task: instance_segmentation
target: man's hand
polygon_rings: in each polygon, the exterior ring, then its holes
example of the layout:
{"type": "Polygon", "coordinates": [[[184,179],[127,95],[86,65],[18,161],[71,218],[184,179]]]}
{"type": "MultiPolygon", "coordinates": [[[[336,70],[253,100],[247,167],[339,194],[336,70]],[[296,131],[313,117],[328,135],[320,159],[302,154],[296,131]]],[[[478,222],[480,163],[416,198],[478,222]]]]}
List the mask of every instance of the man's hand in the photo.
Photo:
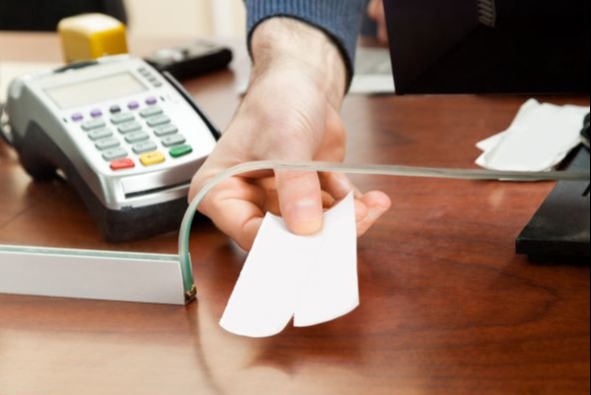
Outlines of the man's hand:
{"type": "Polygon", "coordinates": [[[377,29],[378,39],[381,43],[386,44],[388,43],[388,34],[386,18],[384,7],[383,0],[371,0],[368,7],[368,14],[371,19],[377,24],[377,29]]]}
{"type": "MultiPolygon", "coordinates": [[[[254,66],[249,90],[234,119],[212,154],[193,179],[190,195],[192,200],[206,182],[225,169],[245,162],[266,160],[316,161],[343,162],[345,154],[346,134],[339,112],[345,91],[346,72],[343,60],[337,48],[324,33],[303,23],[288,19],[276,18],[263,23],[254,33],[252,44],[254,66]]],[[[390,199],[381,192],[373,192],[363,195],[355,189],[347,177],[342,175],[311,172],[279,171],[252,174],[227,180],[212,191],[198,209],[212,220],[216,225],[247,251],[251,248],[266,211],[282,215],[291,231],[301,235],[315,234],[322,229],[323,210],[354,191],[356,199],[356,211],[359,235],[363,235],[390,206],[390,199]]]]}

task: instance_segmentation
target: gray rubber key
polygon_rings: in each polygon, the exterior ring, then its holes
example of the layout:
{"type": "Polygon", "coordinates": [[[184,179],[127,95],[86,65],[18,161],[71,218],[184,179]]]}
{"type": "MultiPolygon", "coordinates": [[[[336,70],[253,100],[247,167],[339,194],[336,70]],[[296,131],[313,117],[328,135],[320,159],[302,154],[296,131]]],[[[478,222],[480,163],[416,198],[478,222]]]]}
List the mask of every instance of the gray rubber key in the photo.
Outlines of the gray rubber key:
{"type": "Polygon", "coordinates": [[[131,121],[133,122],[128,122],[120,125],[118,129],[120,133],[124,134],[132,132],[139,131],[141,128],[141,124],[135,121],[131,121]]]}
{"type": "Polygon", "coordinates": [[[114,115],[111,119],[111,122],[116,125],[117,125],[135,120],[135,118],[133,114],[128,112],[126,113],[122,113],[114,115]]]}
{"type": "Polygon", "coordinates": [[[160,126],[154,129],[156,136],[161,137],[170,135],[175,134],[178,132],[178,128],[173,124],[167,124],[169,125],[160,126]]]}
{"type": "Polygon", "coordinates": [[[141,142],[134,145],[132,146],[133,150],[136,154],[140,154],[148,152],[154,151],[157,149],[157,145],[151,141],[144,141],[146,142],[141,142]]]}
{"type": "Polygon", "coordinates": [[[121,145],[119,141],[117,139],[111,138],[112,139],[99,140],[96,144],[97,149],[101,150],[102,151],[110,149],[117,147],[121,145]]]}
{"type": "Polygon", "coordinates": [[[100,129],[92,131],[88,133],[89,138],[94,141],[106,138],[111,137],[113,136],[113,132],[109,129],[103,128],[104,129],[100,129]]]}
{"type": "Polygon", "coordinates": [[[150,127],[154,127],[163,125],[167,124],[171,122],[170,118],[165,115],[157,115],[159,116],[152,117],[147,120],[147,122],[150,127]]]}
{"type": "Polygon", "coordinates": [[[176,135],[168,136],[163,138],[161,141],[164,146],[167,147],[183,144],[187,141],[186,140],[182,135],[178,134],[176,135]]]}
{"type": "Polygon", "coordinates": [[[103,128],[106,126],[105,122],[101,119],[94,119],[96,120],[91,120],[84,123],[81,126],[84,131],[89,131],[97,129],[103,128]]]}
{"type": "Polygon", "coordinates": [[[163,111],[160,107],[154,106],[145,109],[141,111],[140,112],[141,117],[146,118],[151,117],[157,115],[159,115],[163,113],[163,111]]]}
{"type": "Polygon", "coordinates": [[[131,144],[143,141],[149,139],[149,135],[147,133],[140,131],[136,132],[134,132],[130,133],[125,136],[126,141],[131,144]]]}
{"type": "Polygon", "coordinates": [[[103,158],[107,161],[111,161],[125,158],[129,155],[128,154],[126,150],[122,148],[115,148],[113,149],[107,150],[103,152],[103,158]]]}

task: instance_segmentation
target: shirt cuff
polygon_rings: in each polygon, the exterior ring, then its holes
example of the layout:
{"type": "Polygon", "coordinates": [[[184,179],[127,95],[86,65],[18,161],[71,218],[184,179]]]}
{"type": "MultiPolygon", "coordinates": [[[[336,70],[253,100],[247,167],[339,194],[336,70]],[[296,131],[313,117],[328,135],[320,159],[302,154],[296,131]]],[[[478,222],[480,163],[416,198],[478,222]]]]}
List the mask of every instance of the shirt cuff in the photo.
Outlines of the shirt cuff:
{"type": "Polygon", "coordinates": [[[248,15],[248,40],[249,50],[253,31],[263,22],[274,17],[285,17],[295,19],[309,24],[325,32],[331,38],[342,54],[348,75],[348,84],[352,80],[354,69],[354,63],[357,41],[361,27],[367,0],[246,0],[248,15]]]}

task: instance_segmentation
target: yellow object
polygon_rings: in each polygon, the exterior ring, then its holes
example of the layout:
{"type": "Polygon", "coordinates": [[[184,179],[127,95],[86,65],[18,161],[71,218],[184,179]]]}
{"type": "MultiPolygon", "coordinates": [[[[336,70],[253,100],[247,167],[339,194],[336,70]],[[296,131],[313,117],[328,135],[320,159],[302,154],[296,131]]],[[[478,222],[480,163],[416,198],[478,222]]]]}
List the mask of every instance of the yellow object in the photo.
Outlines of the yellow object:
{"type": "Polygon", "coordinates": [[[85,14],[77,16],[71,17],[64,19],[59,23],[58,28],[61,39],[64,56],[66,63],[96,59],[104,56],[122,54],[128,53],[125,25],[116,19],[106,15],[100,14],[85,14]]]}
{"type": "Polygon", "coordinates": [[[165,162],[165,157],[162,153],[158,152],[151,152],[153,153],[148,153],[141,156],[140,159],[141,162],[145,167],[159,164],[165,162]]]}

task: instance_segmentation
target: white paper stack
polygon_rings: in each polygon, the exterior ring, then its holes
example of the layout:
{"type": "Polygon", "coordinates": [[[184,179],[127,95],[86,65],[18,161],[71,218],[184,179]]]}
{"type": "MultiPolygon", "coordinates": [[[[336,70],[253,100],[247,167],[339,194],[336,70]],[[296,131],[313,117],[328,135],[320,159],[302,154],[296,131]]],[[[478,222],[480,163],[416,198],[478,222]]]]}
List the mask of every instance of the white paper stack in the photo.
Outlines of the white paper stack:
{"type": "Polygon", "coordinates": [[[306,327],[328,322],[348,314],[359,305],[359,294],[357,264],[357,247],[354,199],[352,194],[325,215],[324,228],[320,234],[310,237],[296,236],[289,231],[282,219],[270,214],[266,217],[234,290],[220,324],[226,330],[236,335],[257,338],[274,336],[283,331],[293,318],[295,327],[306,327]]]}
{"type": "Polygon", "coordinates": [[[508,130],[478,143],[477,147],[484,152],[475,162],[481,167],[492,170],[509,171],[550,171],[563,161],[572,149],[581,143],[580,133],[583,127],[583,122],[585,115],[590,112],[588,107],[571,106],[559,106],[546,103],[542,104],[532,99],[525,103],[518,113],[514,121],[508,130]]]}

